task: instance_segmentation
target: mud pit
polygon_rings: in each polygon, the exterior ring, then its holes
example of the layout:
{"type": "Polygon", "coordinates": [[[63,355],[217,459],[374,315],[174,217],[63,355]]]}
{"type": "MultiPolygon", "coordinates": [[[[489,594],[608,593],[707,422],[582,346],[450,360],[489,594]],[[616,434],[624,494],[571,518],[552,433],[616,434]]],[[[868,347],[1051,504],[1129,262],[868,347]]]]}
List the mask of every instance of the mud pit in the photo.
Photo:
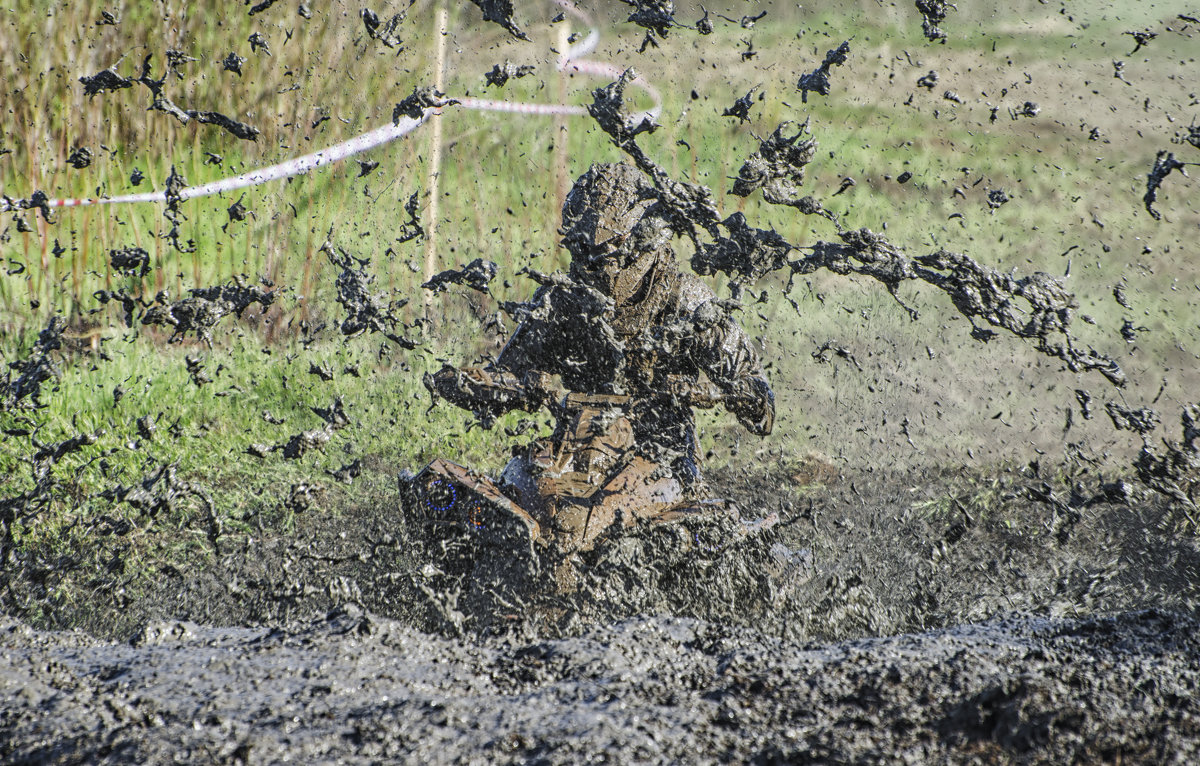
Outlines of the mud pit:
{"type": "Polygon", "coordinates": [[[88,633],[36,632],[9,619],[0,629],[0,683],[6,691],[0,752],[8,761],[371,761],[382,757],[441,763],[482,758],[503,762],[672,761],[911,760],[915,762],[1188,762],[1200,754],[1200,641],[1194,614],[1200,553],[1194,539],[1176,534],[1179,512],[1144,490],[1128,497],[1088,476],[1078,476],[1077,491],[1060,496],[1030,471],[1002,476],[837,475],[810,465],[826,482],[825,490],[798,490],[792,473],[719,475],[719,487],[747,507],[781,508],[792,521],[759,545],[682,563],[625,549],[594,565],[595,581],[571,599],[532,600],[511,610],[447,619],[448,609],[468,606],[428,587],[428,568],[410,555],[393,505],[347,508],[340,517],[304,516],[291,536],[267,536],[227,552],[200,571],[164,571],[154,594],[72,616],[88,633]],[[985,513],[975,499],[982,485],[1001,499],[985,513]],[[913,512],[914,501],[946,503],[945,514],[913,512]],[[769,556],[774,543],[797,552],[789,563],[769,556]],[[782,565],[791,567],[781,588],[765,582],[782,565]]]}
{"type": "MultiPolygon", "coordinates": [[[[1107,272],[1131,352],[1120,358],[1087,327],[1117,322],[1071,292],[1067,277],[995,264],[984,239],[964,253],[891,233],[838,200],[894,192],[884,171],[829,173],[845,152],[829,128],[795,108],[777,120],[779,89],[741,81],[712,99],[747,130],[721,180],[735,201],[675,169],[651,119],[632,124],[624,90],[633,74],[594,91],[589,111],[601,130],[656,183],[697,274],[728,278],[728,308],[749,323],[775,303],[854,316],[852,308],[825,304],[832,275],[896,301],[885,310],[957,320],[922,348],[931,362],[955,343],[1025,344],[1052,364],[1065,402],[1064,455],[1043,461],[1039,438],[1062,423],[1052,405],[1029,416],[1038,430],[1020,461],[902,468],[894,450],[921,441],[918,406],[894,414],[882,405],[849,413],[814,391],[808,401],[879,436],[858,460],[749,451],[706,478],[750,516],[779,515],[779,526],[751,540],[682,546],[671,529],[632,534],[579,557],[568,593],[544,588],[553,567],[525,577],[500,558],[469,572],[444,571],[412,538],[393,481],[406,468],[362,452],[364,400],[343,399],[341,384],[361,362],[307,358],[322,336],[377,339],[378,359],[420,350],[441,322],[413,314],[414,304],[448,306],[467,290],[481,325],[519,312],[507,276],[523,273],[545,283],[544,262],[500,263],[466,254],[405,294],[380,269],[426,235],[424,196],[406,180],[383,248],[360,250],[347,221],[314,230],[338,310],[295,322],[313,390],[294,383],[297,411],[260,419],[279,429],[244,447],[268,472],[298,466],[270,486],[283,516],[224,517],[201,478],[148,451],[133,478],[117,469],[87,490],[69,472],[107,444],[103,427],[48,428],[37,414],[59,396],[68,324],[55,315],[0,385],[5,439],[25,440],[30,481],[0,493],[0,760],[7,762],[460,762],[844,762],[1189,763],[1200,759],[1200,559],[1195,504],[1200,492],[1199,409],[1166,361],[1139,358],[1135,343],[1155,325],[1125,273],[1107,272]],[[45,508],[68,494],[81,503],[103,500],[122,510],[77,519],[106,556],[87,565],[25,545],[45,508]],[[152,561],[137,589],[126,592],[126,534],[146,545],[147,535],[207,541],[203,558],[152,561]],[[350,504],[328,499],[326,478],[373,487],[350,504]],[[815,222],[803,239],[772,229],[784,214],[815,222]],[[83,568],[78,591],[56,590],[71,567],[83,568]],[[935,295],[916,309],[914,284],[935,295]]],[[[185,344],[189,387],[242,395],[222,381],[222,335],[294,306],[299,287],[243,276],[153,293],[138,283],[164,267],[133,240],[107,252],[113,269],[131,281],[101,289],[87,310],[122,316],[121,331],[163,329],[163,344],[185,344]]],[[[85,97],[152,96],[151,116],[220,136],[256,144],[269,125],[175,105],[196,58],[168,49],[163,78],[106,60],[79,74],[85,97]]],[[[933,114],[1032,122],[1055,105],[1024,98],[1033,76],[1006,73],[977,100],[957,67],[906,52],[890,61],[933,98],[939,69],[949,86],[933,114]]],[[[746,64],[770,18],[685,10],[669,2],[627,2],[638,28],[623,38],[629,65],[659,54],[728,23],[746,64]]],[[[850,97],[866,78],[870,37],[837,30],[802,45],[784,95],[800,105],[850,97]]],[[[1129,204],[1165,226],[1192,213],[1185,198],[1197,127],[1139,166],[1129,204]]],[[[368,45],[398,57],[421,42],[403,3],[345,15],[368,45]]],[[[812,363],[840,367],[873,393],[893,357],[872,361],[867,340],[811,337],[812,363]]],[[[521,48],[497,46],[474,72],[509,92],[553,69],[554,58],[522,66],[521,48]]],[[[931,42],[968,39],[972,31],[950,3],[915,2],[904,20],[931,42]]],[[[257,76],[292,40],[293,7],[263,1],[249,15],[287,20],[248,39],[257,76]]],[[[966,167],[948,196],[1002,217],[1022,198],[966,167]]],[[[204,252],[179,193],[187,184],[173,166],[167,182],[167,237],[179,253],[204,252]]],[[[125,451],[200,436],[165,410],[138,417],[125,451]]],[[[545,34],[528,6],[473,0],[481,18],[519,40],[545,34]]],[[[229,238],[285,205],[252,197],[255,215],[230,198],[216,208],[229,238]]],[[[22,234],[53,223],[45,193],[22,190],[29,198],[5,202],[22,234]]],[[[1133,36],[1146,57],[1197,22],[1181,14],[1133,36]]],[[[393,120],[457,102],[419,85],[389,112],[393,120]]],[[[966,430],[1014,416],[980,400],[947,414],[966,430]]],[[[1111,232],[1093,211],[1084,247],[1110,254],[1111,232]]],[[[896,169],[896,185],[933,195],[920,167],[896,169]]],[[[247,59],[225,48],[204,63],[241,75],[247,59]]],[[[126,380],[109,395],[112,408],[138,399],[138,380],[126,380]]],[[[377,183],[392,168],[361,159],[357,182],[377,183]]],[[[1174,342],[1186,367],[1196,328],[1187,327],[1174,342]]],[[[1146,68],[1112,61],[1122,88],[1146,68]]],[[[902,143],[871,160],[892,163],[905,155],[902,143]]],[[[1107,141],[1097,126],[1081,125],[1089,141],[1107,141]]],[[[91,153],[73,174],[108,161],[91,153]]],[[[782,353],[809,359],[802,340],[782,353]]],[[[524,420],[507,437],[538,427],[524,420]]],[[[965,225],[957,208],[945,225],[965,225]]]]}

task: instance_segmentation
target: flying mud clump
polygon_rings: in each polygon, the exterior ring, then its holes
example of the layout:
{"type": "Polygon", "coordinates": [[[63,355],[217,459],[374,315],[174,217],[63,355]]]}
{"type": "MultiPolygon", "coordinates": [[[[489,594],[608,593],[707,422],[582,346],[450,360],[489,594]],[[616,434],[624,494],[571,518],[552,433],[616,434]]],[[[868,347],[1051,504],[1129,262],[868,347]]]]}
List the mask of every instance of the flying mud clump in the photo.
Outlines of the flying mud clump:
{"type": "Polygon", "coordinates": [[[28,357],[9,362],[0,385],[0,411],[10,411],[16,409],[37,409],[41,407],[40,397],[42,384],[58,378],[60,371],[52,353],[61,348],[66,322],[60,315],[54,315],[40,332],[28,357]]]}
{"type": "Polygon", "coordinates": [[[155,303],[147,307],[141,318],[142,325],[172,327],[172,334],[167,342],[172,343],[179,342],[191,331],[199,340],[211,348],[212,344],[212,329],[223,317],[233,314],[240,318],[249,307],[256,304],[264,311],[272,305],[277,295],[276,291],[263,289],[252,285],[243,285],[237,279],[233,283],[189,290],[190,297],[172,302],[164,291],[155,297],[155,303]]]}
{"type": "Polygon", "coordinates": [[[531,65],[516,65],[511,62],[506,60],[503,64],[495,64],[489,72],[484,75],[488,86],[503,87],[509,79],[522,78],[531,74],[535,71],[535,67],[531,65]]]}
{"type": "Polygon", "coordinates": [[[78,79],[84,86],[84,95],[91,97],[107,91],[115,91],[130,88],[134,85],[134,80],[120,75],[111,67],[91,76],[83,76],[78,79]]]}
{"type": "MultiPolygon", "coordinates": [[[[692,264],[700,274],[721,271],[736,279],[755,279],[775,270],[789,267],[793,276],[825,269],[841,274],[855,273],[878,280],[914,319],[917,313],[899,300],[898,287],[904,281],[919,280],[946,292],[956,309],[969,320],[977,318],[1033,342],[1037,351],[1062,361],[1072,371],[1097,371],[1117,387],[1125,386],[1125,375],[1115,360],[1091,350],[1079,349],[1069,329],[1077,301],[1056,279],[1041,272],[1019,278],[1003,274],[966,256],[944,250],[914,259],[870,229],[847,230],[810,197],[797,200],[795,187],[815,147],[784,136],[782,124],[747,163],[743,192],[760,181],[765,190],[769,182],[775,203],[794,206],[802,213],[824,215],[836,226],[841,243],[818,241],[803,258],[788,262],[786,252],[802,249],[784,240],[778,233],[749,226],[739,213],[722,220],[707,186],[675,181],[636,144],[636,136],[657,127],[646,120],[634,126],[624,110],[623,94],[626,83],[635,75],[629,70],[619,81],[595,90],[589,112],[611,139],[653,180],[675,231],[691,237],[697,248],[692,264]],[[698,230],[706,232],[713,242],[701,241],[698,230]]],[[[972,337],[982,341],[991,340],[995,332],[973,324],[972,337]]]]}
{"type": "Polygon", "coordinates": [[[1181,135],[1178,139],[1179,143],[1187,143],[1200,150],[1200,124],[1193,124],[1188,127],[1186,135],[1181,135]]]}
{"type": "Polygon", "coordinates": [[[288,441],[272,446],[253,444],[247,448],[247,454],[262,458],[273,452],[279,452],[287,460],[298,460],[311,450],[322,451],[325,445],[330,441],[332,434],[332,429],[328,427],[316,429],[302,432],[291,437],[288,441]]]}
{"type": "Polygon", "coordinates": [[[813,159],[817,146],[815,139],[803,137],[809,133],[809,125],[807,121],[790,137],[785,134],[794,124],[786,120],[766,139],[761,142],[759,149],[752,154],[741,167],[731,190],[736,196],[747,197],[755,191],[761,189],[765,200],[771,204],[810,208],[812,203],[803,202],[799,188],[803,182],[806,167],[813,159]]]}
{"type": "Polygon", "coordinates": [[[0,197],[0,212],[14,212],[14,218],[18,227],[18,231],[24,231],[31,230],[22,215],[22,211],[33,209],[39,211],[45,223],[55,223],[55,218],[49,204],[50,199],[44,191],[38,190],[33,192],[28,199],[14,199],[5,195],[0,197]]]}
{"type": "Polygon", "coordinates": [[[245,63],[247,59],[231,51],[221,62],[224,71],[232,72],[240,77],[242,74],[242,67],[245,63]]]}
{"type": "Polygon", "coordinates": [[[1135,42],[1135,48],[1127,54],[1131,56],[1137,53],[1143,47],[1158,36],[1158,34],[1148,29],[1142,30],[1126,31],[1121,34],[1132,37],[1135,42]]]}
{"type": "Polygon", "coordinates": [[[1166,178],[1171,172],[1178,170],[1183,176],[1187,177],[1186,168],[1188,164],[1178,160],[1173,153],[1165,150],[1160,150],[1157,154],[1154,165],[1147,177],[1146,192],[1143,198],[1145,209],[1156,220],[1162,220],[1162,214],[1154,208],[1159,189],[1166,178]]]}
{"type": "Polygon", "coordinates": [[[181,480],[176,476],[178,464],[161,464],[145,475],[140,481],[128,486],[119,483],[99,493],[96,497],[116,503],[124,503],[142,515],[151,518],[163,513],[172,514],[180,503],[190,498],[199,503],[208,524],[208,536],[215,549],[222,531],[212,498],[204,487],[196,483],[181,480]]]}
{"type": "Polygon", "coordinates": [[[75,147],[67,159],[68,164],[77,169],[84,169],[90,166],[93,160],[93,155],[90,149],[86,147],[75,147]]]}
{"type": "Polygon", "coordinates": [[[443,292],[452,284],[459,284],[485,294],[489,293],[489,285],[499,269],[496,263],[479,258],[459,269],[451,269],[445,270],[434,276],[428,281],[422,284],[423,288],[435,293],[443,292]]]}
{"type": "Polygon", "coordinates": [[[196,252],[195,243],[189,239],[187,245],[181,245],[179,226],[186,218],[181,209],[183,198],[181,192],[187,185],[186,179],[176,171],[173,164],[171,171],[166,181],[164,193],[165,203],[163,215],[173,225],[164,237],[169,240],[177,251],[186,254],[196,252]]]}
{"type": "Polygon", "coordinates": [[[528,36],[516,23],[513,17],[514,9],[512,0],[471,0],[481,11],[485,21],[493,22],[503,27],[515,38],[525,41],[529,40],[528,36]]]}
{"type": "Polygon", "coordinates": [[[743,96],[737,99],[733,105],[723,111],[722,116],[731,116],[736,118],[741,122],[745,122],[749,121],[749,111],[753,105],[753,96],[760,86],[755,86],[743,96]]]}
{"type": "Polygon", "coordinates": [[[812,91],[824,96],[828,96],[831,88],[829,77],[831,67],[844,65],[850,54],[849,41],[844,41],[835,49],[828,51],[821,65],[814,71],[801,77],[796,85],[802,94],[802,102],[807,103],[808,93],[812,91]]]}
{"type": "Polygon", "coordinates": [[[342,270],[336,278],[337,300],[347,314],[339,329],[347,339],[369,332],[377,332],[404,349],[416,348],[417,342],[400,334],[398,328],[404,326],[402,320],[394,313],[408,303],[407,299],[392,299],[385,293],[372,291],[371,286],[376,278],[365,270],[371,259],[359,259],[337,248],[327,239],[320,251],[326,254],[331,264],[342,270]]]}
{"type": "Polygon", "coordinates": [[[922,25],[923,33],[930,42],[945,41],[947,37],[946,33],[939,26],[945,19],[948,11],[952,9],[956,10],[958,6],[941,0],[916,0],[915,4],[917,9],[922,14],[922,25]]]}
{"type": "MultiPolygon", "coordinates": [[[[55,465],[68,455],[79,451],[95,443],[101,434],[78,434],[56,443],[46,444],[39,441],[35,432],[26,432],[21,435],[29,436],[34,452],[26,458],[30,473],[30,486],[24,491],[0,497],[0,566],[9,571],[20,568],[12,565],[23,557],[17,542],[17,527],[24,524],[50,507],[63,488],[65,483],[54,471],[55,465]]],[[[10,430],[6,435],[17,435],[10,430]]]]}
{"type": "Polygon", "coordinates": [[[428,109],[439,108],[460,103],[456,100],[445,98],[445,94],[430,86],[423,88],[414,88],[413,93],[395,105],[392,116],[393,124],[398,124],[401,117],[406,116],[412,119],[420,120],[428,109]]]}
{"type": "Polygon", "coordinates": [[[245,196],[244,194],[227,208],[228,221],[222,227],[222,232],[227,233],[230,224],[245,222],[249,216],[253,215],[252,211],[248,210],[243,203],[245,196]]]}
{"type": "Polygon", "coordinates": [[[255,141],[261,133],[257,128],[229,117],[216,111],[183,109],[165,94],[165,85],[172,74],[178,75],[177,66],[183,62],[196,60],[171,50],[168,54],[168,64],[161,78],[155,80],[151,73],[152,54],[145,56],[140,75],[134,80],[119,76],[111,68],[94,75],[80,78],[86,95],[93,96],[100,92],[117,90],[129,87],[135,82],[144,85],[152,95],[151,109],[174,116],[184,126],[194,119],[198,123],[216,125],[240,139],[255,141]]]}
{"type": "Polygon", "coordinates": [[[361,11],[361,17],[367,33],[370,38],[379,42],[386,47],[396,49],[397,54],[403,51],[402,41],[397,34],[397,29],[407,16],[407,8],[395,14],[386,22],[382,22],[378,15],[364,7],[361,11]]]}
{"type": "Polygon", "coordinates": [[[413,240],[425,237],[425,230],[421,225],[418,211],[420,191],[414,191],[410,196],[404,207],[409,219],[398,227],[398,235],[396,240],[400,245],[413,240]]]}
{"type": "Polygon", "coordinates": [[[263,0],[250,8],[248,12],[249,17],[265,11],[272,7],[278,0],[263,0]]]}
{"type": "Polygon", "coordinates": [[[679,26],[674,19],[674,5],[673,0],[620,0],[625,4],[635,8],[626,20],[648,30],[638,52],[644,52],[647,47],[658,47],[656,36],[660,39],[665,39],[672,27],[679,26]]]}
{"type": "Polygon", "coordinates": [[[247,40],[251,47],[251,52],[256,53],[261,49],[266,55],[271,56],[269,41],[260,32],[255,31],[247,40]]]}
{"type": "Polygon", "coordinates": [[[1162,420],[1154,410],[1147,408],[1132,409],[1114,402],[1106,402],[1106,411],[1116,430],[1126,430],[1135,432],[1144,437],[1157,428],[1162,420]]]}
{"type": "MultiPolygon", "coordinates": [[[[1143,436],[1143,445],[1134,465],[1140,480],[1149,487],[1177,501],[1194,513],[1197,509],[1200,496],[1200,402],[1184,405],[1181,415],[1181,441],[1162,440],[1165,454],[1159,454],[1148,438],[1148,434],[1158,423],[1158,415],[1151,410],[1132,411],[1110,404],[1109,413],[1118,429],[1125,428],[1136,431],[1143,436]]],[[[1189,514],[1188,518],[1194,530],[1200,527],[1200,520],[1189,514]]]]}
{"type": "Polygon", "coordinates": [[[114,271],[141,279],[147,276],[150,270],[150,260],[149,253],[143,248],[131,246],[110,251],[110,262],[114,271]]]}

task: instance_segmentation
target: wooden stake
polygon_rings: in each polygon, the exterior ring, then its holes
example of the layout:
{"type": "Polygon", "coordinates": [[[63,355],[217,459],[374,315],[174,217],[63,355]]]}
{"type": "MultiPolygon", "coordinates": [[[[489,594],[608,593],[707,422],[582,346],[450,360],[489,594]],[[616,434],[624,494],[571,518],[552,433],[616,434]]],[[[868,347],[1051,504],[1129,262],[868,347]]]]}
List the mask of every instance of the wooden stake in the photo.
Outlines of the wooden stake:
{"type": "MultiPolygon", "coordinates": [[[[554,179],[555,197],[557,205],[552,215],[557,218],[568,190],[567,159],[569,136],[569,122],[565,115],[556,115],[554,124],[555,130],[554,136],[555,146],[554,179]]],[[[558,23],[558,33],[556,45],[559,55],[558,100],[560,105],[565,104],[568,90],[567,85],[569,76],[564,66],[569,46],[570,24],[568,19],[558,23]]]]}
{"type": "MultiPolygon", "coordinates": [[[[434,276],[436,269],[436,245],[439,209],[439,183],[442,154],[442,126],[439,114],[432,121],[432,148],[427,183],[430,194],[430,203],[428,209],[428,224],[426,228],[426,256],[424,274],[426,282],[434,276]]],[[[448,16],[446,5],[443,1],[439,6],[436,16],[436,54],[435,87],[439,92],[444,90],[445,85],[444,78],[445,56],[448,16]]],[[[424,299],[427,310],[433,295],[425,291],[424,299]]]]}

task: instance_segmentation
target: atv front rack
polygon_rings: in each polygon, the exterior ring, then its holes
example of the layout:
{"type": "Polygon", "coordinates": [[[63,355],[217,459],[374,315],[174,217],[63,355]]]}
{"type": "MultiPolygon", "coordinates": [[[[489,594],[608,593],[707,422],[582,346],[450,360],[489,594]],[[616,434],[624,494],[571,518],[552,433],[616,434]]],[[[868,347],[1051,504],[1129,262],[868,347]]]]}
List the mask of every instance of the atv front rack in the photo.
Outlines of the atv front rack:
{"type": "Polygon", "coordinates": [[[534,546],[544,545],[539,525],[530,515],[502,493],[490,479],[455,463],[438,457],[411,479],[401,479],[400,488],[408,522],[419,526],[420,537],[428,544],[459,548],[492,547],[516,553],[526,551],[533,554],[534,546]]]}

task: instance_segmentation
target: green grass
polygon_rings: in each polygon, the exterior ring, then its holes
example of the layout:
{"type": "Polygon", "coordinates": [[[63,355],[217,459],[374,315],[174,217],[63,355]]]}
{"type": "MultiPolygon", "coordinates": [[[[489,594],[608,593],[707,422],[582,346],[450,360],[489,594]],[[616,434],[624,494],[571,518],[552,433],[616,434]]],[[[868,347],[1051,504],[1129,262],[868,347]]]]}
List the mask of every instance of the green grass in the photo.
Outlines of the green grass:
{"type": "MultiPolygon", "coordinates": [[[[640,142],[671,174],[712,186],[725,213],[736,211],[802,245],[836,236],[829,224],[728,194],[729,178],[780,120],[810,121],[820,147],[806,186],[850,227],[870,226],[915,255],[945,246],[1005,271],[1065,273],[1091,323],[1076,322],[1081,343],[1120,357],[1134,381],[1119,395],[1093,376],[1066,374],[1010,336],[980,346],[937,291],[906,284],[900,296],[922,314],[915,323],[877,284],[823,273],[798,281],[792,299],[747,305],[740,320],[762,343],[780,406],[776,433],[764,441],[745,436],[723,413],[702,414],[703,446],[715,463],[803,462],[811,452],[843,465],[961,464],[1020,460],[1079,441],[1118,457],[1131,447],[1096,421],[1059,428],[1077,387],[1141,407],[1169,380],[1159,406],[1174,437],[1173,407],[1199,387],[1195,181],[1172,175],[1157,203],[1167,220],[1154,223],[1140,207],[1146,174],[1158,149],[1192,152],[1169,138],[1196,116],[1188,79],[1195,41],[1161,29],[1182,4],[1071,3],[1075,21],[1033,1],[1005,5],[1001,14],[967,2],[946,21],[947,45],[926,44],[911,4],[850,3],[824,11],[778,7],[751,31],[723,25],[709,38],[678,30],[657,50],[634,54],[642,34],[628,25],[613,26],[596,58],[630,62],[664,90],[663,127],[640,142]],[[852,60],[832,73],[832,95],[801,102],[795,80],[846,38],[852,38],[852,60]],[[744,126],[720,113],[754,84],[765,94],[744,126]],[[829,339],[846,346],[859,362],[819,364],[810,354],[829,339]],[[1145,25],[1163,33],[1135,58],[1124,32],[1145,25]],[[1116,332],[1125,317],[1151,329],[1130,346],[1116,332]],[[1014,199],[994,213],[983,202],[988,188],[1004,188],[1014,199]],[[1029,99],[1042,105],[1039,117],[1012,121],[1007,112],[1029,99]],[[1122,280],[1135,309],[1118,307],[1110,292],[1122,280]],[[931,92],[914,86],[932,68],[942,76],[931,92]],[[1111,76],[1115,58],[1126,59],[1128,86],[1111,76]],[[743,38],[753,38],[757,58],[742,62],[743,38]],[[832,197],[844,176],[858,184],[832,197]],[[1106,143],[1086,139],[1095,125],[1106,143]],[[964,105],[941,98],[955,90],[964,105]]],[[[244,193],[251,220],[226,226],[235,195],[186,202],[182,235],[199,243],[195,254],[176,253],[162,237],[169,226],[156,205],[66,210],[31,234],[9,228],[0,249],[9,275],[0,275],[0,346],[6,359],[21,358],[52,311],[69,316],[72,336],[102,337],[107,360],[79,351],[63,355],[63,374],[37,413],[0,413],[4,429],[34,420],[41,443],[102,431],[95,444],[63,461],[54,508],[20,524],[21,545],[43,558],[102,555],[84,542],[97,517],[129,518],[133,567],[178,556],[177,545],[204,556],[208,543],[193,506],[156,520],[96,498],[101,488],[139,480],[152,465],[178,462],[180,477],[207,485],[230,534],[287,519],[282,496],[296,482],[322,482],[330,509],[381,490],[393,471],[442,455],[493,471],[504,463],[511,441],[501,430],[466,429],[467,414],[442,405],[428,413],[421,373],[497,351],[500,339],[479,329],[501,300],[523,299],[532,287],[514,274],[527,265],[550,271],[566,264],[555,234],[562,181],[619,154],[590,120],[508,116],[449,109],[445,115],[436,255],[440,269],[486,257],[502,267],[491,298],[453,293],[432,299],[422,349],[378,356],[379,340],[340,341],[333,270],[317,250],[332,227],[335,243],[371,261],[378,287],[411,298],[405,321],[424,319],[424,242],[395,242],[404,202],[417,190],[427,219],[430,127],[363,155],[381,165],[361,180],[353,161],[244,193]],[[114,307],[98,311],[93,292],[121,288],[147,299],[241,276],[267,278],[289,290],[267,316],[221,324],[213,350],[124,327],[114,307]],[[279,443],[320,423],[309,407],[325,405],[341,394],[356,426],[337,433],[324,451],[294,462],[247,455],[251,442],[279,443]],[[154,269],[143,282],[112,274],[107,252],[129,244],[149,249],[154,269]],[[348,489],[324,475],[359,456],[368,473],[348,489]],[[362,371],[324,383],[306,373],[314,359],[362,371]],[[184,370],[184,355],[202,356],[215,383],[197,389],[184,370]],[[134,450],[137,417],[157,415],[160,434],[134,450]],[[330,324],[309,351],[298,345],[301,320],[330,324]],[[557,144],[566,142],[567,167],[556,168],[557,144]],[[112,391],[119,383],[130,393],[114,407],[112,391]],[[286,423],[267,424],[264,409],[286,423]],[[178,440],[163,432],[178,421],[178,440]]],[[[355,6],[335,3],[305,23],[284,3],[255,19],[224,7],[221,27],[205,3],[165,15],[158,3],[125,3],[120,27],[94,27],[90,4],[64,2],[50,16],[26,6],[0,15],[0,55],[12,94],[0,134],[0,192],[18,198],[40,188],[55,197],[126,193],[135,166],[159,189],[173,165],[194,185],[306,153],[386,123],[394,103],[432,79],[431,2],[410,11],[401,55],[365,40],[355,6]],[[221,109],[264,130],[255,144],[146,110],[142,86],[85,99],[77,78],[115,64],[128,77],[151,50],[159,74],[167,46],[198,57],[168,89],[184,107],[221,109]],[[89,145],[97,159],[84,171],[65,165],[72,146],[89,145]],[[248,58],[243,79],[222,71],[218,63],[231,49],[248,58]],[[271,39],[272,57],[250,53],[246,38],[256,29],[271,39]],[[222,166],[205,165],[206,151],[223,155],[222,166]]],[[[532,44],[513,43],[464,3],[452,10],[448,93],[491,96],[481,75],[504,58],[538,65],[538,73],[498,91],[507,99],[556,99],[551,29],[530,9],[532,44]]],[[[1,496],[28,488],[25,436],[0,439],[1,496]]],[[[598,81],[577,76],[567,83],[570,102],[585,104],[598,81]]]]}

